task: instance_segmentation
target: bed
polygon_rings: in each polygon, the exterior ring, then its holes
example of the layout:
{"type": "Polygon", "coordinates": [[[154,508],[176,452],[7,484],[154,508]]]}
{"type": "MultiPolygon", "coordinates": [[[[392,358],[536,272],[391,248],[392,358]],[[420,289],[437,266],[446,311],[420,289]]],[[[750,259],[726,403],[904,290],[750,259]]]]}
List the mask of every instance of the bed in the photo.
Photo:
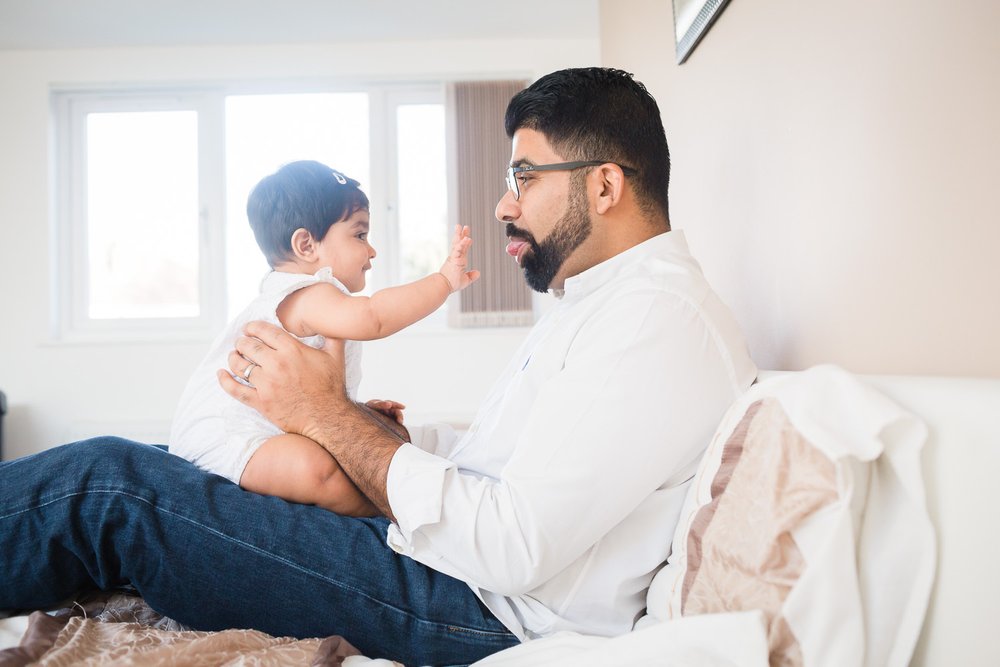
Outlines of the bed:
{"type": "MultiPolygon", "coordinates": [[[[698,472],[674,537],[674,554],[650,587],[647,613],[627,635],[611,638],[564,634],[523,644],[481,661],[481,665],[735,664],[877,665],[1000,664],[1000,651],[990,637],[994,620],[1000,617],[1000,586],[990,574],[1000,554],[990,487],[1000,463],[1000,379],[854,376],[835,367],[825,366],[794,373],[768,373],[726,414],[698,472]],[[772,491],[769,504],[747,499],[748,479],[772,491]],[[732,527],[749,524],[764,527],[750,532],[732,527]],[[718,566],[743,559],[742,568],[718,566]],[[821,480],[813,484],[786,484],[803,479],[821,480]]],[[[30,664],[151,664],[386,665],[391,663],[361,655],[341,636],[296,640],[249,631],[193,632],[157,615],[136,595],[120,592],[87,596],[58,609],[0,620],[0,666],[30,664]]]]}

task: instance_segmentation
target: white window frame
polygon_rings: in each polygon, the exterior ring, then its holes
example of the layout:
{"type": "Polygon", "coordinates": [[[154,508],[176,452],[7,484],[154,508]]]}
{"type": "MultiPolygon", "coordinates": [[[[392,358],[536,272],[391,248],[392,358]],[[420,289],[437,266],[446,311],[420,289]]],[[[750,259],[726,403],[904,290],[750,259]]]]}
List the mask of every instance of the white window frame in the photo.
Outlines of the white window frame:
{"type": "MultiPolygon", "coordinates": [[[[398,153],[396,149],[398,144],[397,109],[401,106],[420,104],[445,104],[444,83],[438,83],[431,85],[406,85],[368,89],[371,136],[371,191],[365,190],[371,200],[371,211],[377,212],[379,271],[371,276],[372,291],[399,284],[401,259],[399,210],[398,153]]],[[[428,187],[447,187],[447,174],[428,174],[428,187]]],[[[441,237],[447,239],[448,228],[443,228],[441,237]]],[[[443,246],[442,260],[448,249],[443,246]]]]}
{"type": "Polygon", "coordinates": [[[223,222],[225,218],[224,183],[218,176],[224,174],[221,108],[210,98],[182,90],[175,93],[137,90],[125,92],[58,92],[53,95],[56,137],[56,219],[54,258],[56,292],[53,296],[53,335],[58,341],[77,342],[119,340],[178,339],[204,338],[219,328],[223,315],[225,263],[215,260],[224,251],[223,222]],[[199,258],[199,315],[194,317],[104,319],[89,317],[86,120],[89,113],[135,111],[178,111],[195,111],[198,115],[199,258]]]}
{"type": "Polygon", "coordinates": [[[373,290],[397,283],[400,259],[397,209],[398,195],[396,172],[396,107],[404,104],[445,102],[444,81],[397,83],[327,82],[254,82],[219,86],[121,87],[106,89],[69,89],[52,91],[55,136],[53,262],[51,339],[58,342],[178,341],[211,339],[226,322],[226,228],[225,97],[235,94],[263,94],[363,92],[369,94],[371,181],[365,188],[374,214],[378,215],[385,231],[379,233],[380,272],[372,281],[373,290]],[[97,112],[191,110],[198,114],[199,224],[199,316],[188,318],[106,319],[88,317],[87,193],[86,114],[97,112]]]}

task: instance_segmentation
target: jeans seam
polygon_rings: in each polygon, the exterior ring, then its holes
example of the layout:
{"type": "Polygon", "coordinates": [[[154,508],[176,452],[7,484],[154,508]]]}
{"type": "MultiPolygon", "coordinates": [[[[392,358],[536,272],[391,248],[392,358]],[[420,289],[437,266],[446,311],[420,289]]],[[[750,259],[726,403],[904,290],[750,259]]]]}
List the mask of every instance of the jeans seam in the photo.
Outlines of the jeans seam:
{"type": "MultiPolygon", "coordinates": [[[[445,626],[448,632],[460,634],[475,635],[486,638],[496,638],[500,639],[510,637],[516,639],[514,635],[508,631],[500,632],[470,628],[466,628],[452,624],[443,624],[435,623],[435,625],[441,625],[445,626]]],[[[433,623],[429,621],[422,622],[433,623]]]]}
{"type": "Polygon", "coordinates": [[[318,578],[330,585],[336,586],[409,618],[417,622],[443,628],[452,633],[474,634],[484,637],[504,638],[513,635],[509,632],[500,632],[475,628],[465,628],[453,624],[424,619],[394,605],[375,598],[365,591],[333,579],[239,539],[169,509],[157,506],[154,502],[141,496],[119,489],[107,488],[65,493],[55,498],[47,499],[33,506],[0,516],[0,521],[75,497],[96,494],[110,494],[124,496],[145,504],[155,511],[167,514],[177,519],[198,527],[222,539],[250,550],[258,555],[286,565],[305,575],[318,578]]]}

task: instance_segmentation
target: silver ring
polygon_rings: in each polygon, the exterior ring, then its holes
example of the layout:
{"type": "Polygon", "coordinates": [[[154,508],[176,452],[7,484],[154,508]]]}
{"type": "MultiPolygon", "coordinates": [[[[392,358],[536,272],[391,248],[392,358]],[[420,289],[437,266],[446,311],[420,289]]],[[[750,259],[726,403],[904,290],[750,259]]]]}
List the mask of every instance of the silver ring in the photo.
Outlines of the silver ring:
{"type": "Polygon", "coordinates": [[[244,380],[249,381],[251,373],[258,365],[254,362],[250,360],[250,363],[244,371],[243,370],[242,376],[244,380]]]}

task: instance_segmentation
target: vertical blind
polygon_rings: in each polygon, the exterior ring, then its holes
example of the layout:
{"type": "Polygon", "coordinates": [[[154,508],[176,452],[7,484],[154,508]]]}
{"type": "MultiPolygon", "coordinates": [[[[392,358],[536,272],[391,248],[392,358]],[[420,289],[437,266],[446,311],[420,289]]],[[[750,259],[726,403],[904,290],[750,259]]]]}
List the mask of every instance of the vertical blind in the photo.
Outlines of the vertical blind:
{"type": "Polygon", "coordinates": [[[470,252],[471,267],[483,272],[480,280],[458,294],[457,307],[449,307],[449,324],[458,327],[527,326],[533,323],[531,290],[526,286],[521,270],[505,252],[506,240],[502,224],[494,218],[495,205],[506,191],[503,173],[510,160],[511,144],[503,129],[504,112],[511,97],[526,86],[526,81],[478,81],[450,83],[447,92],[447,104],[451,130],[451,209],[456,224],[469,225],[474,242],[470,252]]]}

